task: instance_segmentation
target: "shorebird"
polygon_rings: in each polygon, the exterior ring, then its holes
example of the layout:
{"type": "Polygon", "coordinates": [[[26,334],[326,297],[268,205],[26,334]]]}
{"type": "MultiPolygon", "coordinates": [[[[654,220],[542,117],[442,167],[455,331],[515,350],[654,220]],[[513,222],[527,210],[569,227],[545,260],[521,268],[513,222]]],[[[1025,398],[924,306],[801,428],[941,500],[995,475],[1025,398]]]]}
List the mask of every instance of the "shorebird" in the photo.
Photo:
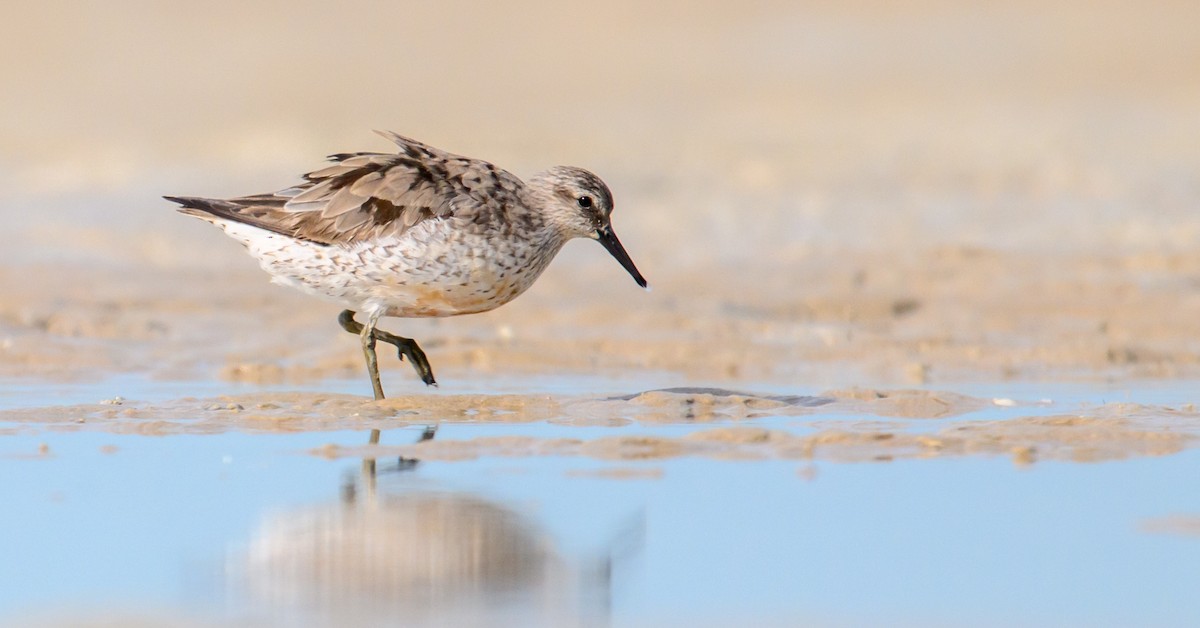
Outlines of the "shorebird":
{"type": "Polygon", "coordinates": [[[384,398],[375,350],[377,340],[396,346],[401,360],[408,358],[425,385],[437,384],[427,358],[415,340],[376,329],[380,317],[443,317],[489,311],[512,300],[531,286],[566,242],[576,237],[598,240],[643,289],[647,284],[611,228],[613,201],[609,188],[597,176],[579,167],[557,166],[532,176],[527,183],[490,163],[449,153],[394,133],[376,131],[399,146],[397,153],[341,153],[328,156],[333,165],[305,174],[303,183],[277,192],[227,199],[164,196],[182,207],[177,211],[209,221],[243,244],[277,283],[340,303],[346,308],[337,318],[342,328],[359,336],[375,398],[384,398]],[[365,314],[365,324],[355,320],[356,311],[365,314]]]}

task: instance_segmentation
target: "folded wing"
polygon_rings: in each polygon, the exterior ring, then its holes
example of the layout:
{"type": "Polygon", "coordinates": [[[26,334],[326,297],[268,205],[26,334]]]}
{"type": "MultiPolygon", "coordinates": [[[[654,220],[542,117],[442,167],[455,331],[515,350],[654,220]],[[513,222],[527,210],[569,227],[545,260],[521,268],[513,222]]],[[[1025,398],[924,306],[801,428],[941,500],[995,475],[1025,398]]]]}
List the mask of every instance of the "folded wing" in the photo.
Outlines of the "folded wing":
{"type": "Polygon", "coordinates": [[[400,146],[397,154],[347,153],[331,155],[332,165],[305,175],[303,184],[279,192],[222,200],[185,197],[166,197],[183,206],[182,212],[202,216],[208,215],[244,223],[284,235],[327,245],[349,245],[361,242],[397,237],[423,221],[450,217],[463,212],[504,211],[504,206],[517,201],[521,180],[487,162],[458,156],[389,132],[379,132],[400,146]]]}

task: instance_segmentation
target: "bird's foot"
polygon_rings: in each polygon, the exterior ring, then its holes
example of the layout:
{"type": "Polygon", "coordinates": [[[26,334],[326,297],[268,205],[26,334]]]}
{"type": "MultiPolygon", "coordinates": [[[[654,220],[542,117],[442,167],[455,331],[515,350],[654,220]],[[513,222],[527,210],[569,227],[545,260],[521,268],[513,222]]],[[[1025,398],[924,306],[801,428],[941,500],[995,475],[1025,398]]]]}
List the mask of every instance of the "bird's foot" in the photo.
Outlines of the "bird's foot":
{"type": "Polygon", "coordinates": [[[436,386],[437,384],[427,357],[415,340],[398,336],[382,330],[375,330],[373,335],[379,341],[391,344],[397,348],[399,357],[402,361],[407,357],[421,379],[427,386],[436,386]]]}

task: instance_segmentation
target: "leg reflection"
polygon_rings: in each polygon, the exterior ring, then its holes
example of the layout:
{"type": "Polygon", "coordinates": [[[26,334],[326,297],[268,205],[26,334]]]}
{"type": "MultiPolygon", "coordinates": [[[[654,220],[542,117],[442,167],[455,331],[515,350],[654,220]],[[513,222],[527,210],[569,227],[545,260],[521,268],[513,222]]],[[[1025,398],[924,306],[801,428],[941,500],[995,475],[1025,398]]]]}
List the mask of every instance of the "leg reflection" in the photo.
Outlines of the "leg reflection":
{"type": "MultiPolygon", "coordinates": [[[[372,457],[364,457],[361,464],[360,479],[363,489],[371,496],[375,494],[378,472],[376,458],[372,457]]],[[[390,469],[384,469],[383,472],[392,471],[406,471],[414,469],[419,464],[419,459],[413,458],[399,457],[396,466],[390,469]]],[[[345,500],[352,502],[356,499],[358,491],[353,477],[349,477],[343,488],[343,495],[345,500]]],[[[430,440],[436,435],[437,425],[430,425],[425,427],[417,442],[424,442],[430,440]]],[[[380,444],[381,434],[380,429],[372,429],[369,435],[368,444],[373,446],[380,444]]]]}

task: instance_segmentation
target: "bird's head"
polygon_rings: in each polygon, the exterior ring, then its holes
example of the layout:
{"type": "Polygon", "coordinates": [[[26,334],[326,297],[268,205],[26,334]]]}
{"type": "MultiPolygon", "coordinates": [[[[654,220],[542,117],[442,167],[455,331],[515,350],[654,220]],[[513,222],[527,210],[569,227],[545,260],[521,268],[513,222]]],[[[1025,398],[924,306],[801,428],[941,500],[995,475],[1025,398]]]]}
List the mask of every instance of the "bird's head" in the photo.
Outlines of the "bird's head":
{"type": "Polygon", "coordinates": [[[610,190],[600,178],[588,171],[577,167],[557,166],[530,178],[529,185],[543,208],[546,220],[560,233],[569,238],[583,237],[599,241],[609,252],[631,275],[640,287],[647,288],[647,282],[637,269],[612,229],[611,218],[614,204],[610,190]]]}

